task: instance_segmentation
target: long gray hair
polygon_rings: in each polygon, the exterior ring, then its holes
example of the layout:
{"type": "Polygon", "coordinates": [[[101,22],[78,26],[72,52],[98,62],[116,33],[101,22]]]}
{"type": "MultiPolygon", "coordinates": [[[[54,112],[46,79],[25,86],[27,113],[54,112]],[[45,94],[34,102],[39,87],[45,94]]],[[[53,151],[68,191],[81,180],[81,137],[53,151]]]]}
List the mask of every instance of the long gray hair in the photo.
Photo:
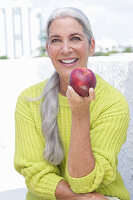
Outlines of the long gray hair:
{"type": "MultiPolygon", "coordinates": [[[[55,72],[50,78],[46,84],[42,95],[40,95],[44,97],[44,100],[41,105],[42,128],[42,131],[44,135],[46,144],[45,146],[44,153],[44,157],[47,161],[53,165],[57,165],[60,164],[64,156],[64,152],[60,138],[59,133],[57,121],[57,117],[59,108],[58,95],[60,82],[59,81],[59,76],[57,72],[55,72]]],[[[93,36],[88,18],[79,10],[75,8],[70,7],[67,7],[63,8],[59,8],[53,11],[48,20],[46,28],[47,34],[47,40],[49,36],[49,28],[53,20],[57,19],[55,18],[70,17],[75,18],[82,26],[84,31],[88,38],[89,43],[90,41],[93,36]]]]}

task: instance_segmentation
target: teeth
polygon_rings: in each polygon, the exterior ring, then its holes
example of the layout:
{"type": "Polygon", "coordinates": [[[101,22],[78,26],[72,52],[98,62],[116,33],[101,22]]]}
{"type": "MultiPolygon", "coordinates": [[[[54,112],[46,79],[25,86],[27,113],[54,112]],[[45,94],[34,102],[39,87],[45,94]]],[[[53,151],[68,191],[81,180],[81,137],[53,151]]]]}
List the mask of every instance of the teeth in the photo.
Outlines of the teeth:
{"type": "Polygon", "coordinates": [[[63,63],[69,64],[74,62],[78,59],[72,59],[70,60],[61,60],[62,64],[63,63]]]}

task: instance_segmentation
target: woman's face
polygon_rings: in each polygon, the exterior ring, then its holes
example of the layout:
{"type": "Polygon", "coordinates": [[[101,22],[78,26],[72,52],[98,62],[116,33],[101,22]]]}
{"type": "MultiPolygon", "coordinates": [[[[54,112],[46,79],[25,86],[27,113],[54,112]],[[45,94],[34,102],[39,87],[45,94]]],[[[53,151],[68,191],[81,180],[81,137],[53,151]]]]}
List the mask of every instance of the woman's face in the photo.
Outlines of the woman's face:
{"type": "Polygon", "coordinates": [[[71,17],[67,17],[63,18],[58,18],[54,20],[51,24],[49,28],[49,41],[47,45],[47,51],[50,58],[55,68],[55,69],[58,73],[61,81],[67,81],[68,83],[69,77],[69,76],[72,70],[78,67],[85,67],[87,66],[88,56],[92,54],[94,50],[94,48],[95,44],[93,40],[93,45],[89,46],[87,35],[85,34],[81,25],[77,20],[71,17]]]}

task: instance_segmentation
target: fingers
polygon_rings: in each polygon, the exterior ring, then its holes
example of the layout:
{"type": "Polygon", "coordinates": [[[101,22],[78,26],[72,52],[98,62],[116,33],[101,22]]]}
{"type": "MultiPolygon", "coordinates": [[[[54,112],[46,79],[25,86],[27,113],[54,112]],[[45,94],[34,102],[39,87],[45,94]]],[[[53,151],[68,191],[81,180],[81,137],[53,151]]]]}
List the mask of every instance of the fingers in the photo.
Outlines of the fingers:
{"type": "Polygon", "coordinates": [[[71,86],[68,86],[67,93],[66,91],[66,95],[68,98],[72,98],[77,100],[81,100],[82,97],[77,94],[71,86]]]}
{"type": "MultiPolygon", "coordinates": [[[[71,86],[68,86],[67,93],[66,91],[66,96],[69,98],[73,98],[77,100],[81,100],[82,99],[83,101],[83,97],[79,96],[74,90],[71,86]]],[[[94,88],[90,88],[89,91],[89,96],[88,97],[84,97],[84,99],[90,102],[91,101],[95,100],[95,92],[94,88]]]]}
{"type": "Polygon", "coordinates": [[[92,88],[89,89],[89,96],[87,97],[82,97],[76,93],[72,87],[70,86],[68,86],[66,94],[68,102],[70,106],[72,112],[83,114],[82,113],[81,111],[85,112],[84,113],[89,111],[89,109],[91,101],[93,101],[95,98],[95,90],[92,88]]]}
{"type": "Polygon", "coordinates": [[[67,97],[72,97],[72,95],[71,90],[72,90],[74,89],[70,86],[68,86],[66,94],[67,97]]]}
{"type": "Polygon", "coordinates": [[[84,97],[86,101],[92,102],[91,101],[95,100],[95,92],[94,88],[90,88],[89,91],[89,96],[88,97],[84,97]]]}
{"type": "Polygon", "coordinates": [[[95,100],[95,92],[94,88],[90,88],[89,91],[89,96],[91,101],[95,100]]]}

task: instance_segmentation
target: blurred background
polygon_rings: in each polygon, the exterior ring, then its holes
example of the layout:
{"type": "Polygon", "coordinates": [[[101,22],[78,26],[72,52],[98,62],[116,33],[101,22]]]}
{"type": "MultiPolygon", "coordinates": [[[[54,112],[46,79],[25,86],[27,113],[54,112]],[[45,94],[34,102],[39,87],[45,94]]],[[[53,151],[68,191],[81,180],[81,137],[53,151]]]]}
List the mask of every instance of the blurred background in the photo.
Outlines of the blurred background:
{"type": "MultiPolygon", "coordinates": [[[[45,28],[47,20],[52,10],[59,7],[70,6],[81,9],[89,18],[96,43],[96,47],[94,56],[95,60],[105,55],[110,62],[112,62],[110,57],[120,55],[119,64],[121,59],[126,63],[126,55],[131,63],[133,59],[133,30],[132,26],[133,18],[133,1],[131,0],[78,0],[70,0],[72,1],[65,0],[0,0],[0,89],[1,93],[0,114],[1,129],[0,134],[0,158],[1,162],[0,167],[0,192],[21,188],[25,188],[25,183],[23,178],[14,170],[13,163],[15,144],[14,112],[17,99],[18,96],[23,89],[50,76],[53,70],[51,63],[47,55],[45,46],[46,44],[46,33],[45,28]],[[44,68],[44,63],[46,64],[47,68],[44,68]]],[[[125,73],[120,81],[125,81],[129,70],[125,70],[125,73]]],[[[131,144],[130,147],[130,157],[133,161],[132,153],[133,153],[131,144]]],[[[121,68],[124,72],[125,65],[121,65],[121,68]]],[[[133,175],[129,177],[133,183],[133,175]]],[[[128,139],[133,142],[133,137],[128,139]]],[[[95,62],[91,62],[94,66],[95,62]]],[[[119,65],[118,63],[114,71],[119,65]]],[[[101,60],[99,60],[99,67],[101,60]]],[[[5,200],[4,197],[0,199],[5,200]]],[[[130,68],[132,69],[133,64],[130,68]]],[[[125,171],[123,171],[124,176],[125,171]]],[[[109,77],[108,72],[107,75],[109,77]]],[[[129,188],[131,190],[130,185],[129,188]]]]}
{"type": "Polygon", "coordinates": [[[67,0],[27,0],[0,0],[0,58],[16,58],[32,56],[33,57],[46,55],[45,42],[45,27],[47,19],[53,9],[60,7],[67,6],[71,6],[79,8],[87,15],[90,20],[92,28],[96,42],[96,50],[95,55],[109,55],[113,53],[133,52],[133,31],[132,27],[133,13],[133,0],[82,0],[71,0],[70,2],[67,0]]]}

